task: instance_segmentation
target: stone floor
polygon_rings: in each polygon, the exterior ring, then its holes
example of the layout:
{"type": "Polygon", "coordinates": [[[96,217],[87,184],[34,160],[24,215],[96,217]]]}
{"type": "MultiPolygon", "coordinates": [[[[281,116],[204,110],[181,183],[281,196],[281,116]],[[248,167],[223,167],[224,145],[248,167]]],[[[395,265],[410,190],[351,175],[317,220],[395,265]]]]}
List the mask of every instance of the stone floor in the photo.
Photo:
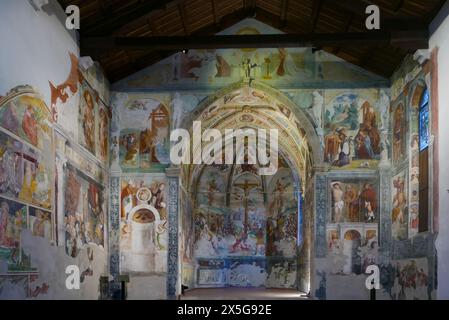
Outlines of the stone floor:
{"type": "Polygon", "coordinates": [[[179,296],[181,300],[292,300],[307,299],[306,294],[290,289],[276,289],[254,288],[198,288],[194,289],[190,289],[185,291],[184,295],[179,296]]]}

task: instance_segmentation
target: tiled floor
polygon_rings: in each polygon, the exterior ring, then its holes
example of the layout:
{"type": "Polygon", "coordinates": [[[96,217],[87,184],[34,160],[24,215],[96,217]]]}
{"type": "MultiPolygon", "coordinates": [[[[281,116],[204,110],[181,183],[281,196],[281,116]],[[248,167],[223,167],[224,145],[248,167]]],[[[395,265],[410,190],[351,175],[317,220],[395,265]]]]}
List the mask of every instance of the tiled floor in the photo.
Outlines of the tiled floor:
{"type": "Polygon", "coordinates": [[[187,290],[180,298],[182,300],[292,300],[307,299],[307,296],[303,293],[290,289],[276,289],[254,288],[199,288],[187,290]]]}

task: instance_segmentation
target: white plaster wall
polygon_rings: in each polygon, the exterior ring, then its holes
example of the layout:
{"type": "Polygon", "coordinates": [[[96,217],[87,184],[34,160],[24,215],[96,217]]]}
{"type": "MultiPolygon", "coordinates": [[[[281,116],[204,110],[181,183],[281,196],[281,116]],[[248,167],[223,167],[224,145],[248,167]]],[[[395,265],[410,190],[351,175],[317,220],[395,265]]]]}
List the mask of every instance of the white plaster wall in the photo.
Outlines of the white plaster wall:
{"type": "Polygon", "coordinates": [[[449,299],[449,247],[447,243],[449,240],[449,212],[447,208],[449,208],[449,165],[448,161],[449,155],[449,126],[446,121],[449,117],[449,90],[446,89],[449,82],[449,5],[447,2],[431,26],[431,31],[435,31],[432,35],[430,41],[430,48],[439,47],[438,62],[438,78],[439,88],[438,92],[439,108],[439,113],[438,117],[439,125],[438,139],[439,149],[439,231],[436,243],[438,258],[438,280],[437,299],[449,299]]]}
{"type": "Polygon", "coordinates": [[[49,13],[42,11],[36,11],[27,0],[0,0],[0,39],[2,46],[0,53],[0,95],[5,95],[7,91],[19,85],[28,84],[36,88],[43,96],[46,103],[49,107],[51,96],[49,80],[56,84],[64,83],[69,73],[71,65],[68,51],[72,52],[78,56],[79,52],[75,33],[67,30],[62,22],[66,16],[63,10],[55,0],[50,0],[50,5],[45,8],[49,13]]]}

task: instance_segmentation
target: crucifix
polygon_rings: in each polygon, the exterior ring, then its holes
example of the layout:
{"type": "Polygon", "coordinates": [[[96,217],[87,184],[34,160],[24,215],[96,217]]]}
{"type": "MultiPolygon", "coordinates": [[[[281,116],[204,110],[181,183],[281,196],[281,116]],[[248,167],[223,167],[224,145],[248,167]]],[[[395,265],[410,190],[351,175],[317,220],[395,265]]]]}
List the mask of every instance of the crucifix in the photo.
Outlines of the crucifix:
{"type": "Polygon", "coordinates": [[[244,238],[246,238],[248,233],[247,234],[248,228],[248,208],[249,192],[254,188],[258,187],[260,183],[256,182],[250,183],[247,178],[244,183],[235,183],[234,185],[239,188],[244,190],[244,195],[243,199],[244,207],[244,238]]]}

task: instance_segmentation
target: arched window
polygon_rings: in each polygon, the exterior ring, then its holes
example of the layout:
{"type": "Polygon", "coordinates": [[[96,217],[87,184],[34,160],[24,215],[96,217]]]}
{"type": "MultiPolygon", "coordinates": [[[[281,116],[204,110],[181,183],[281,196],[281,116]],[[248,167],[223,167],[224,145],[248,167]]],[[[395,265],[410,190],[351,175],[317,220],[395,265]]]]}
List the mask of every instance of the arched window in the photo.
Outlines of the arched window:
{"type": "Polygon", "coordinates": [[[429,94],[427,88],[425,88],[422,95],[419,106],[419,143],[420,151],[422,151],[428,147],[429,143],[429,94]]]}
{"type": "Polygon", "coordinates": [[[429,155],[428,150],[430,133],[429,122],[429,93],[427,88],[425,88],[422,94],[419,105],[419,226],[418,231],[423,232],[428,231],[429,204],[429,161],[428,163],[429,155]]]}

